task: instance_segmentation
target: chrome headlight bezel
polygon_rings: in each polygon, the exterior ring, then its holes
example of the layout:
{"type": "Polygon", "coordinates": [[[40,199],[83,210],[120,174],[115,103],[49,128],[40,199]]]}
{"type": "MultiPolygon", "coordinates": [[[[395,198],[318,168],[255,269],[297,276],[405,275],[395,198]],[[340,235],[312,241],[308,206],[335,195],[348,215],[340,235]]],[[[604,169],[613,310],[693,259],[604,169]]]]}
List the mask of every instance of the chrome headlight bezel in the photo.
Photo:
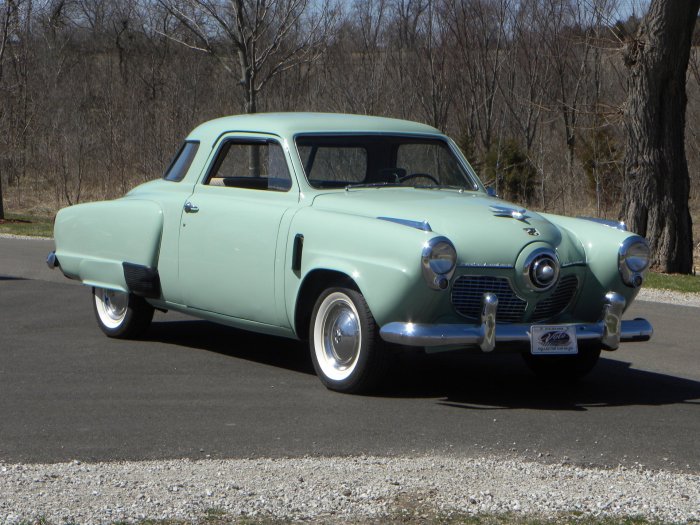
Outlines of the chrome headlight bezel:
{"type": "Polygon", "coordinates": [[[436,290],[446,290],[449,286],[449,282],[455,272],[457,260],[457,255],[456,250],[452,242],[445,237],[440,236],[432,238],[425,243],[421,255],[421,264],[424,278],[429,286],[436,290]]]}
{"type": "Polygon", "coordinates": [[[641,286],[645,275],[651,260],[651,253],[648,243],[645,238],[638,236],[632,236],[627,238],[620,244],[618,252],[618,269],[623,282],[626,285],[633,288],[637,288],[641,286]]]}
{"type": "Polygon", "coordinates": [[[554,250],[547,248],[538,248],[531,252],[526,259],[522,269],[522,273],[526,286],[530,291],[539,292],[543,292],[549,290],[558,282],[560,270],[560,265],[557,254],[554,250]]]}

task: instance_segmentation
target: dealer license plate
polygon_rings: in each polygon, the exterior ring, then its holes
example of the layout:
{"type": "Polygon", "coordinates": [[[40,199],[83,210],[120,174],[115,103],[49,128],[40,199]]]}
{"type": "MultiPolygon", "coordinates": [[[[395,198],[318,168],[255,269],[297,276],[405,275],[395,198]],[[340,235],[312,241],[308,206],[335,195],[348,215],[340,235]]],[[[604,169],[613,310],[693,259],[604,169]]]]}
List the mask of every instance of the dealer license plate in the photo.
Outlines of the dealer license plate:
{"type": "Polygon", "coordinates": [[[538,355],[553,355],[574,354],[578,353],[576,334],[576,330],[574,325],[555,325],[551,326],[543,325],[533,325],[530,330],[531,340],[531,353],[538,355]]]}

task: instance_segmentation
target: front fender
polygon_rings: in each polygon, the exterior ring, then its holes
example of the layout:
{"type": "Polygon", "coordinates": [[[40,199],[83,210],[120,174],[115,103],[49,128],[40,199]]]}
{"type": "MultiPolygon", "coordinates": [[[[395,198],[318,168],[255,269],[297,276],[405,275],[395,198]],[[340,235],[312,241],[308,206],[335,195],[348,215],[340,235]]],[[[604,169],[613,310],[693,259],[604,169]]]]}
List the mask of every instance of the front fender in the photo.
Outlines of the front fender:
{"type": "Polygon", "coordinates": [[[623,282],[618,269],[618,255],[620,246],[624,240],[636,234],[587,220],[551,215],[547,215],[548,220],[567,230],[580,241],[586,255],[586,263],[587,269],[585,283],[574,314],[576,318],[594,320],[599,317],[606,293],[612,291],[624,296],[627,308],[639,293],[639,289],[627,285],[623,282]]]}
{"type": "Polygon", "coordinates": [[[287,250],[288,257],[285,273],[285,301],[289,320],[292,326],[300,287],[306,277],[315,270],[329,270],[342,273],[352,279],[364,296],[376,321],[381,325],[394,321],[416,320],[427,318],[436,307],[442,293],[429,288],[423,278],[420,263],[422,247],[427,240],[438,235],[434,232],[426,232],[402,225],[372,218],[337,213],[307,208],[296,215],[290,229],[287,250]],[[298,234],[304,235],[303,251],[300,270],[294,271],[291,267],[294,237],[298,234]]]}

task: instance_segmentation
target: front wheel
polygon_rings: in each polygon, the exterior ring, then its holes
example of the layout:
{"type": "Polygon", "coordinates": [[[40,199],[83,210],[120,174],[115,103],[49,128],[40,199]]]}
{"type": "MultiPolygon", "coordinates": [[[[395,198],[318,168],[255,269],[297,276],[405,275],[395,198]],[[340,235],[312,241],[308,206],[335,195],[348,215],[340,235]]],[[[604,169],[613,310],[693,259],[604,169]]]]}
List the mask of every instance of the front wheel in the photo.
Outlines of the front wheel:
{"type": "Polygon", "coordinates": [[[601,345],[579,342],[578,354],[570,355],[534,355],[528,352],[523,354],[524,359],[529,368],[540,378],[550,381],[566,381],[577,380],[589,373],[597,363],[601,353],[601,345]]]}
{"type": "Polygon", "coordinates": [[[154,313],[154,308],[141,297],[124,292],[93,287],[93,307],[99,327],[109,337],[126,339],[138,337],[146,331],[152,320],[154,313]]]}
{"type": "Polygon", "coordinates": [[[365,393],[376,387],[384,372],[386,364],[386,352],[383,344],[379,337],[379,329],[362,294],[354,289],[344,288],[331,288],[324,291],[318,298],[314,307],[310,323],[310,352],[315,370],[323,384],[329,389],[347,393],[365,393]]]}

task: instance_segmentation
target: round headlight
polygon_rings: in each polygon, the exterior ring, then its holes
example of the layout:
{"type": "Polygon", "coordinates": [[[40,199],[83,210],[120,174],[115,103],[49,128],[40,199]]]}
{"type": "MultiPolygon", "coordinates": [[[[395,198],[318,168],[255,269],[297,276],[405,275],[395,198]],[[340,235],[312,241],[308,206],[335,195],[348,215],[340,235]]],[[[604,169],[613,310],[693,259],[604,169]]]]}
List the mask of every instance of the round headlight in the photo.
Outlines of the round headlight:
{"type": "Polygon", "coordinates": [[[624,256],[624,260],[629,269],[635,272],[642,272],[649,266],[650,250],[648,246],[645,242],[636,242],[629,247],[626,254],[624,256]]]}
{"type": "Polygon", "coordinates": [[[450,272],[454,268],[456,261],[456,251],[453,245],[447,242],[441,241],[433,246],[428,259],[430,267],[435,274],[445,274],[450,272]]]}
{"type": "Polygon", "coordinates": [[[424,277],[430,286],[435,289],[445,289],[455,269],[457,258],[456,251],[453,244],[445,237],[437,237],[425,243],[422,253],[422,264],[424,277]]]}
{"type": "Polygon", "coordinates": [[[650,261],[650,250],[646,240],[638,236],[629,237],[620,245],[618,259],[620,275],[627,286],[637,287],[641,285],[643,279],[642,274],[648,268],[650,261]]]}

